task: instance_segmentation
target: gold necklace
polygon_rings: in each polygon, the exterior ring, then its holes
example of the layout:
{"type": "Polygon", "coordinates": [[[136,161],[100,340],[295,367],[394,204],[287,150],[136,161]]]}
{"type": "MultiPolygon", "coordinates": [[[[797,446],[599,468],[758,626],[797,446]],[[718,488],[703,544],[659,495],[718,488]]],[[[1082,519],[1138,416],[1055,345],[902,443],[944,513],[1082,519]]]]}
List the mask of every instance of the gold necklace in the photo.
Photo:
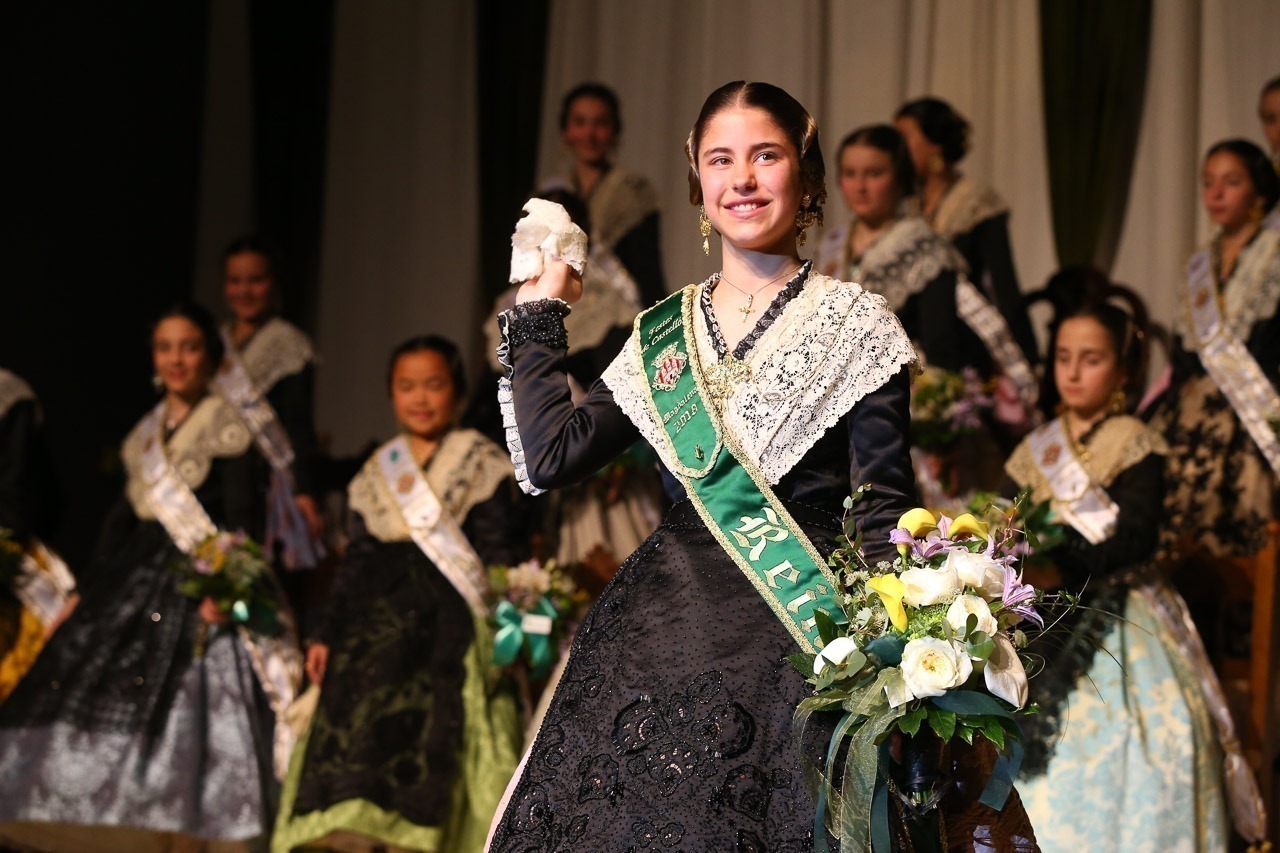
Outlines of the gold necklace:
{"type": "Polygon", "coordinates": [[[754,291],[749,293],[736,285],[722,273],[719,279],[748,298],[746,303],[737,309],[742,315],[742,320],[746,321],[749,314],[754,312],[753,306],[754,296],[784,277],[791,275],[799,271],[803,265],[783,273],[766,282],[754,291]]]}

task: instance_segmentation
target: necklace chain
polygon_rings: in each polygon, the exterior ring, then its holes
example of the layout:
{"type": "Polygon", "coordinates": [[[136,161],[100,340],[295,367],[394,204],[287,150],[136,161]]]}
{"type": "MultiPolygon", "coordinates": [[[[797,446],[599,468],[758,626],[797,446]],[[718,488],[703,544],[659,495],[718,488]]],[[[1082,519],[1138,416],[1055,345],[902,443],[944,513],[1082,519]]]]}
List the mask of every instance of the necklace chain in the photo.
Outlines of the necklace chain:
{"type": "Polygon", "coordinates": [[[719,279],[724,282],[747,298],[746,303],[737,309],[742,315],[743,322],[747,319],[748,315],[754,312],[753,304],[755,295],[784,277],[792,275],[800,270],[804,266],[802,265],[778,275],[763,284],[754,291],[747,292],[727,278],[722,272],[719,279]]]}

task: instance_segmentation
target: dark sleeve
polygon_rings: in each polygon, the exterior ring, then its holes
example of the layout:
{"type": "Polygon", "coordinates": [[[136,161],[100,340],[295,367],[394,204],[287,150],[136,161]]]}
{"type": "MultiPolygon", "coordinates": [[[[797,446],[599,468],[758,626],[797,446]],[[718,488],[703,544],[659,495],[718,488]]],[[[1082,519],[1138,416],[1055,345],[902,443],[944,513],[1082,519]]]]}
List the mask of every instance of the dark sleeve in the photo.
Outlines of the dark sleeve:
{"type": "Polygon", "coordinates": [[[462,526],[464,533],[485,566],[496,564],[515,565],[525,557],[522,546],[524,539],[519,529],[520,512],[518,490],[514,480],[506,480],[499,484],[493,495],[470,510],[462,526]]]}
{"type": "Polygon", "coordinates": [[[1163,512],[1163,481],[1165,456],[1153,453],[1117,476],[1106,492],[1119,509],[1116,528],[1111,537],[1094,546],[1068,526],[1066,530],[1066,541],[1055,549],[1051,557],[1060,569],[1065,586],[1078,589],[1090,577],[1096,582],[1111,574],[1139,565],[1151,558],[1155,550],[1163,512]]]}
{"type": "Polygon", "coordinates": [[[893,558],[893,548],[888,538],[903,513],[919,504],[910,452],[910,416],[909,411],[910,367],[904,367],[891,380],[856,403],[847,418],[850,447],[850,483],[854,488],[869,483],[873,488],[855,506],[854,512],[863,536],[864,549],[871,562],[893,558]]]}
{"type": "Polygon", "coordinates": [[[986,294],[990,294],[1009,326],[1013,337],[1033,366],[1038,360],[1036,341],[1014,268],[1008,232],[1008,213],[1002,213],[982,221],[973,229],[970,264],[974,283],[986,294]]]}
{"type": "Polygon", "coordinates": [[[1246,342],[1247,348],[1274,387],[1280,388],[1280,311],[1270,317],[1255,323],[1246,342]]]}
{"type": "Polygon", "coordinates": [[[41,472],[37,470],[36,439],[38,428],[38,407],[35,401],[27,399],[13,404],[0,421],[0,527],[10,530],[17,541],[24,541],[33,531],[39,511],[39,489],[50,484],[40,484],[41,472]]]}
{"type": "Polygon", "coordinates": [[[511,378],[515,417],[531,484],[542,489],[558,488],[585,480],[626,449],[640,434],[614,401],[612,393],[602,380],[595,382],[579,407],[573,405],[564,364],[568,348],[562,319],[567,313],[563,304],[553,299],[521,304],[503,316],[507,323],[504,333],[514,374],[511,378]]]}
{"type": "Polygon", "coordinates": [[[294,453],[293,473],[298,494],[313,496],[316,492],[316,479],[315,474],[317,450],[317,443],[314,419],[314,367],[309,364],[303,370],[279,380],[267,395],[269,401],[290,440],[294,453]]]}
{"type": "Polygon", "coordinates": [[[647,306],[655,304],[667,295],[659,245],[659,213],[654,211],[622,237],[614,247],[614,253],[636,282],[640,295],[642,305],[647,306]]]}

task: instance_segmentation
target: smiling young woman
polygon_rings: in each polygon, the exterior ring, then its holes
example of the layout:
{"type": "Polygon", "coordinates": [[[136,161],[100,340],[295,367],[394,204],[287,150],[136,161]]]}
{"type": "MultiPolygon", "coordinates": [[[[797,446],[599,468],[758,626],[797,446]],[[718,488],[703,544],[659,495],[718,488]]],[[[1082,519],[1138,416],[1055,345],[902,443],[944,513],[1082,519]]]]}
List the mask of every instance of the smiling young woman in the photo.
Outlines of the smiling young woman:
{"type": "Polygon", "coordinates": [[[521,485],[533,492],[577,482],[642,438],[661,459],[673,508],[657,531],[626,561],[578,630],[559,686],[495,828],[490,850],[674,848],[801,851],[812,848],[815,806],[801,774],[801,751],[790,734],[792,714],[808,687],[783,659],[812,645],[811,607],[822,607],[825,565],[846,496],[860,483],[874,484],[856,510],[870,559],[889,556],[889,530],[916,499],[908,445],[908,384],[915,350],[882,298],[813,271],[796,250],[804,231],[821,218],[825,175],[816,122],[793,97],[770,84],[734,82],[715,90],[706,100],[686,143],[691,201],[719,237],[722,271],[671,296],[641,315],[625,348],[576,407],[562,365],[569,345],[562,320],[581,295],[581,281],[561,262],[522,287],[517,306],[502,315],[506,430],[521,485]],[[723,502],[731,492],[766,526],[736,540],[728,531],[744,524],[723,502]],[[772,585],[761,574],[773,566],[772,585]]]}

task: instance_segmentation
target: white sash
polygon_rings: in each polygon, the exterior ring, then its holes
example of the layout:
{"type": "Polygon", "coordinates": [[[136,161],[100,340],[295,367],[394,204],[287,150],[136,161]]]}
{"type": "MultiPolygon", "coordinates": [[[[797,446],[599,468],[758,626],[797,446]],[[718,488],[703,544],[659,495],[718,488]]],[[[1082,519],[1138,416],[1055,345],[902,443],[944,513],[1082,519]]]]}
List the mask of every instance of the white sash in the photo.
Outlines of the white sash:
{"type": "Polygon", "coordinates": [[[1053,495],[1051,504],[1060,516],[1092,544],[1098,544],[1106,540],[1114,530],[1119,509],[1102,488],[1095,484],[1075,454],[1065,430],[1062,419],[1058,418],[1036,429],[1027,436],[1033,461],[1049,483],[1053,495]]]}
{"type": "Polygon", "coordinates": [[[428,558],[432,561],[477,614],[483,615],[488,612],[484,600],[488,587],[486,568],[466,538],[456,520],[442,506],[428,484],[411,451],[407,440],[402,435],[382,446],[376,453],[380,471],[399,508],[413,540],[428,558]]]}
{"type": "MultiPolygon", "coordinates": [[[[139,434],[142,442],[142,476],[147,488],[147,502],[161,524],[181,550],[190,555],[207,537],[217,534],[217,529],[193,491],[180,477],[165,453],[161,427],[165,407],[162,402],[141,422],[139,434]]],[[[277,619],[281,629],[278,636],[268,637],[255,634],[242,624],[235,627],[250,658],[253,669],[265,693],[276,720],[273,745],[273,760],[276,777],[284,779],[295,738],[285,716],[301,682],[302,666],[293,618],[281,593],[278,602],[277,619]]]]}
{"type": "Polygon", "coordinates": [[[1221,316],[1221,303],[1213,278],[1209,251],[1204,249],[1194,255],[1188,265],[1188,310],[1192,328],[1199,344],[1199,357],[1206,371],[1227,399],[1273,471],[1280,476],[1280,443],[1270,421],[1280,414],[1280,397],[1246,347],[1232,332],[1221,316]]]}
{"type": "Polygon", "coordinates": [[[274,470],[287,475],[294,458],[294,452],[287,434],[284,430],[275,411],[253,381],[238,352],[232,344],[228,333],[224,328],[222,335],[225,345],[226,357],[218,375],[214,380],[215,388],[238,409],[253,435],[257,446],[274,470]]]}
{"type": "Polygon", "coordinates": [[[76,586],[75,579],[62,559],[43,545],[37,538],[31,537],[20,562],[20,572],[14,583],[14,593],[24,606],[47,628],[55,622],[76,586]]]}
{"type": "Polygon", "coordinates": [[[998,367],[1013,382],[1033,422],[1039,422],[1041,416],[1036,406],[1039,390],[1037,381],[1030,365],[1020,347],[1014,342],[1010,328],[1000,311],[963,275],[958,275],[956,289],[957,311],[960,317],[983,342],[998,367]]]}

